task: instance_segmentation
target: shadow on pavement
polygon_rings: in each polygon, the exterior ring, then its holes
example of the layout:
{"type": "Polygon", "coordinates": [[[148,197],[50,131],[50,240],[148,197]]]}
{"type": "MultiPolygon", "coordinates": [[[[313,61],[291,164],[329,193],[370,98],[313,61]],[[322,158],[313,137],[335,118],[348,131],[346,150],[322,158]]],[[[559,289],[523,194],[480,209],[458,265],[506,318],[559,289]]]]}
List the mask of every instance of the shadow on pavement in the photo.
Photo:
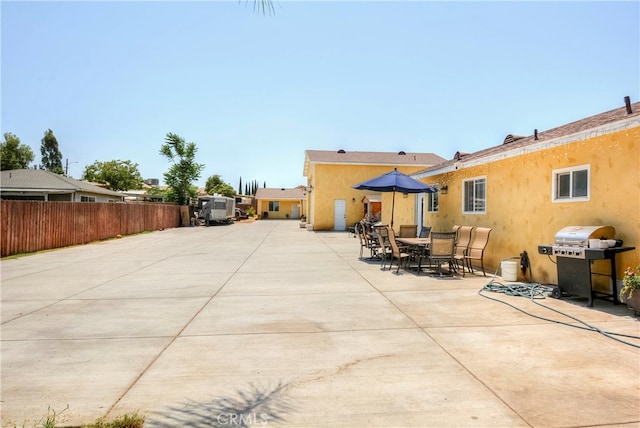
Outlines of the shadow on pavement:
{"type": "Polygon", "coordinates": [[[169,406],[162,410],[148,415],[145,427],[198,427],[217,428],[240,427],[245,428],[250,426],[265,425],[284,422],[288,413],[292,412],[294,408],[292,400],[285,396],[286,384],[280,382],[274,388],[262,387],[251,384],[245,389],[240,389],[229,395],[201,402],[191,401],[169,406]]]}

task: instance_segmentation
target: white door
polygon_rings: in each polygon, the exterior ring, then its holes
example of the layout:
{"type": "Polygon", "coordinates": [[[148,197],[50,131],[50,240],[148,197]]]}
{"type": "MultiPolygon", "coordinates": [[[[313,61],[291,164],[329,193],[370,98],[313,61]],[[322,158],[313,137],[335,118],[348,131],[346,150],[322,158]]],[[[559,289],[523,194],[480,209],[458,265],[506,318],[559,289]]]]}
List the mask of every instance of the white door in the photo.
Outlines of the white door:
{"type": "Polygon", "coordinates": [[[334,230],[338,231],[342,231],[346,230],[346,200],[342,199],[336,199],[334,202],[334,230]]]}
{"type": "Polygon", "coordinates": [[[298,219],[299,217],[299,206],[294,204],[294,205],[291,206],[291,218],[294,219],[298,219]]]}

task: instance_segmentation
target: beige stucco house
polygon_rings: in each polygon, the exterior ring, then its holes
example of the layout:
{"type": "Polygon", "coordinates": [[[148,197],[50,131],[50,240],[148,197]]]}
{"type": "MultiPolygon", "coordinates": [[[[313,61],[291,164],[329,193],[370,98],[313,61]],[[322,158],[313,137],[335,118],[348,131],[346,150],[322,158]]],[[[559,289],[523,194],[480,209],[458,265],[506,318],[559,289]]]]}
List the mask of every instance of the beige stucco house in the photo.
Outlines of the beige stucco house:
{"type": "MultiPolygon", "coordinates": [[[[615,226],[616,238],[624,240],[624,246],[640,246],[640,102],[625,106],[571,123],[523,137],[508,134],[502,144],[469,154],[457,153],[453,159],[413,174],[414,178],[440,187],[440,193],[425,196],[423,221],[435,230],[451,230],[453,225],[483,226],[493,228],[485,256],[485,265],[494,270],[504,258],[517,256],[525,250],[529,254],[534,282],[557,283],[557,271],[552,258],[537,253],[538,244],[553,244],[556,233],[564,227],[578,225],[615,226]]],[[[617,278],[622,278],[624,267],[640,264],[640,249],[617,255],[617,278]]],[[[611,285],[594,283],[594,287],[606,289],[611,285]]],[[[592,270],[609,269],[608,265],[596,266],[592,270]]]]}
{"type": "Polygon", "coordinates": [[[25,200],[58,201],[85,202],[122,202],[125,195],[87,182],[78,180],[44,170],[28,169],[19,169],[15,170],[5,170],[0,173],[0,195],[2,199],[25,200]]]}
{"type": "Polygon", "coordinates": [[[255,195],[255,199],[257,204],[257,213],[260,219],[298,219],[306,215],[305,201],[306,199],[306,191],[304,186],[293,188],[258,188],[255,195]]]}
{"type": "MultiPolygon", "coordinates": [[[[304,175],[307,179],[307,193],[306,197],[308,210],[307,221],[314,230],[344,230],[364,218],[367,199],[379,197],[381,202],[381,221],[388,221],[391,216],[391,194],[376,194],[369,191],[355,190],[352,186],[391,171],[395,168],[406,174],[414,173],[427,167],[442,163],[445,159],[433,153],[376,152],[305,150],[304,175]]],[[[398,225],[409,221],[413,223],[415,216],[414,210],[415,202],[410,205],[397,204],[394,213],[394,222],[398,225]]],[[[403,199],[414,202],[416,195],[409,195],[403,199]]],[[[396,195],[396,201],[404,196],[396,195]]]]}

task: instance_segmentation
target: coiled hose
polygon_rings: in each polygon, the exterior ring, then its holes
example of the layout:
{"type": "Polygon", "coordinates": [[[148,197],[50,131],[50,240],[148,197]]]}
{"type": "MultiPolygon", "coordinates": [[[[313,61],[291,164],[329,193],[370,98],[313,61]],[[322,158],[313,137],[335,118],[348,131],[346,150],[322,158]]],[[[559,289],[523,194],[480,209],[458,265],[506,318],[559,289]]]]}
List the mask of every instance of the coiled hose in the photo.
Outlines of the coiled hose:
{"type": "Polygon", "coordinates": [[[555,292],[557,287],[544,285],[532,282],[531,267],[528,257],[525,250],[519,257],[511,257],[501,260],[504,261],[516,259],[520,260],[521,270],[526,277],[526,270],[529,269],[529,275],[530,283],[514,283],[504,284],[496,281],[498,269],[494,272],[493,278],[477,292],[483,297],[498,302],[502,303],[527,315],[538,319],[580,329],[593,331],[603,335],[606,337],[632,347],[640,348],[640,344],[633,343],[619,338],[621,337],[628,338],[640,341],[640,337],[636,336],[613,332],[603,330],[595,326],[589,324],[573,316],[538,302],[555,292]],[[552,319],[530,313],[506,301],[488,296],[484,292],[502,293],[508,296],[523,297],[527,297],[535,304],[578,322],[579,325],[552,319]]]}

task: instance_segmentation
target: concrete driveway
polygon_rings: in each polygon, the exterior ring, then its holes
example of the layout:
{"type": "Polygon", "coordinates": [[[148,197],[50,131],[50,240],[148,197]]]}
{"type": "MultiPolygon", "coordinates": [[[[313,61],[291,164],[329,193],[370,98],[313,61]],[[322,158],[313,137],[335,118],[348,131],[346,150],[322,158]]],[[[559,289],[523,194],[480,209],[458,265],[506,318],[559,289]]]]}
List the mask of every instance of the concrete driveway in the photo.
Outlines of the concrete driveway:
{"type": "MultiPolygon", "coordinates": [[[[358,259],[359,242],[345,233],[312,232],[299,228],[296,221],[265,220],[226,226],[183,228],[160,231],[2,261],[1,406],[3,426],[32,426],[50,409],[62,411],[63,425],[75,425],[134,412],[145,414],[148,427],[284,426],[299,427],[533,427],[640,426],[640,350],[599,333],[533,317],[514,308],[483,297],[477,292],[490,280],[480,275],[443,279],[380,270],[379,263],[358,259]]],[[[597,300],[594,308],[585,308],[585,301],[545,299],[541,303],[577,318],[571,319],[522,297],[491,295],[535,315],[582,326],[576,319],[609,332],[640,336],[640,322],[628,308],[597,300]]],[[[640,339],[613,336],[639,345],[640,339]]]]}

